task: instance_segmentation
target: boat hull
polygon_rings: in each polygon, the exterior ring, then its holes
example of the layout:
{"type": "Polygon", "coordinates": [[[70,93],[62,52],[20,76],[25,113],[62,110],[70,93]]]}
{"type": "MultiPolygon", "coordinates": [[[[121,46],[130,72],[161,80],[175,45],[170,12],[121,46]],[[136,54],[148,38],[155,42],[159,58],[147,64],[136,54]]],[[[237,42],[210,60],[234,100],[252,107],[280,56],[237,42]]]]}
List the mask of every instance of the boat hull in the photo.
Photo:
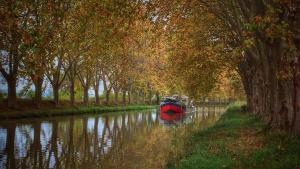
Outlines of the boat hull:
{"type": "Polygon", "coordinates": [[[185,113],[185,107],[180,105],[180,104],[169,103],[165,103],[161,105],[160,108],[160,112],[163,113],[185,113]]]}

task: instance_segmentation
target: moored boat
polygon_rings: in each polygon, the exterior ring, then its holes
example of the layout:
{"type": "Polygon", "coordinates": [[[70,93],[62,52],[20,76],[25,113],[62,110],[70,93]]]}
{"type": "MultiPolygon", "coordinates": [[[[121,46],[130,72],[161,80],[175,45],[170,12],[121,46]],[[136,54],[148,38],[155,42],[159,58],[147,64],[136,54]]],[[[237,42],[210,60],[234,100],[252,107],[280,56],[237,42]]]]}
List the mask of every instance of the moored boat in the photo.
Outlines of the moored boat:
{"type": "Polygon", "coordinates": [[[178,100],[170,98],[166,98],[162,103],[161,101],[160,108],[160,112],[163,113],[173,114],[174,113],[185,113],[186,109],[186,106],[178,100]]]}

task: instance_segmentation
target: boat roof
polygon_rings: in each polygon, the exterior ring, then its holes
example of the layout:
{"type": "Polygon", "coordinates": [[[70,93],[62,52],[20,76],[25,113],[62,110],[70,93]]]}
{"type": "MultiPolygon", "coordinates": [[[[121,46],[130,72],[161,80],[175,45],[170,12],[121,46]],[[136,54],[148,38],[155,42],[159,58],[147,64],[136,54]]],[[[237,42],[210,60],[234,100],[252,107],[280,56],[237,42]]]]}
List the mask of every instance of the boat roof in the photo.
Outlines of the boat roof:
{"type": "Polygon", "coordinates": [[[165,96],[164,95],[163,100],[169,99],[178,100],[185,100],[189,99],[189,97],[184,95],[183,95],[179,97],[179,95],[173,95],[171,96],[165,96]]]}
{"type": "Polygon", "coordinates": [[[164,98],[163,102],[178,102],[178,100],[170,97],[166,98],[164,98]]]}

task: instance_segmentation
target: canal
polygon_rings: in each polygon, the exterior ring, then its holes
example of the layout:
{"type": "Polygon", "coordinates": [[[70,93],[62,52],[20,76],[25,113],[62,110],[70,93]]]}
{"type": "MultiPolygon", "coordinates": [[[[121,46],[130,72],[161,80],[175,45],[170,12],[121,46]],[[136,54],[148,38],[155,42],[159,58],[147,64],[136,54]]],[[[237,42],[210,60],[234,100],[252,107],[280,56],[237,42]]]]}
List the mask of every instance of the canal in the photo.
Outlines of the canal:
{"type": "Polygon", "coordinates": [[[24,119],[0,121],[0,169],[6,169],[53,168],[62,169],[93,169],[97,168],[106,169],[154,169],[165,168],[170,161],[176,162],[176,157],[184,152],[187,144],[188,137],[193,133],[208,127],[214,124],[225,110],[226,107],[214,106],[200,107],[197,110],[189,111],[185,117],[176,121],[165,121],[160,118],[160,114],[155,110],[151,110],[136,112],[121,112],[96,115],[68,116],[62,117],[44,118],[24,119]]]}

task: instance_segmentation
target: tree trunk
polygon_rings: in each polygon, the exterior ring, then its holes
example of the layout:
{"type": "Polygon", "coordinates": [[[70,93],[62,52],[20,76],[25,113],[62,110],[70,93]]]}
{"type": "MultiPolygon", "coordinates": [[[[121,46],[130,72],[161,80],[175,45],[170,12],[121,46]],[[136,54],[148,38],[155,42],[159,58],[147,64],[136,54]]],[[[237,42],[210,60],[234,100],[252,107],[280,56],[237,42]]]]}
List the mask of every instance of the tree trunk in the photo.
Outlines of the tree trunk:
{"type": "Polygon", "coordinates": [[[37,108],[40,108],[41,101],[42,99],[42,90],[43,78],[39,77],[36,77],[38,78],[34,81],[35,91],[35,104],[37,108]]]}
{"type": "Polygon", "coordinates": [[[8,107],[13,109],[16,108],[16,77],[15,77],[12,75],[11,74],[7,80],[8,86],[8,107]]]}
{"type": "Polygon", "coordinates": [[[160,103],[160,99],[159,92],[156,92],[156,104],[159,105],[160,103]]]}
{"type": "Polygon", "coordinates": [[[139,104],[141,103],[141,95],[140,90],[137,90],[136,93],[136,103],[139,104]]]}
{"type": "Polygon", "coordinates": [[[298,56],[297,60],[295,62],[294,79],[294,93],[293,108],[294,108],[292,121],[291,128],[291,129],[296,131],[297,134],[300,134],[300,56],[298,56]]]}
{"type": "Polygon", "coordinates": [[[137,104],[137,93],[134,89],[134,91],[132,91],[132,102],[135,104],[137,104]]]}
{"type": "Polygon", "coordinates": [[[111,88],[108,87],[105,80],[103,80],[103,84],[105,96],[105,104],[108,105],[110,100],[109,95],[110,97],[110,93],[111,89],[110,91],[111,88]]]}
{"type": "Polygon", "coordinates": [[[141,98],[142,95],[140,91],[137,91],[137,104],[141,104],[142,100],[141,102],[142,99],[141,98]]]}
{"type": "Polygon", "coordinates": [[[58,107],[59,103],[59,86],[57,85],[52,86],[53,88],[53,97],[54,95],[53,101],[55,105],[55,107],[58,107]]]}
{"type": "MultiPolygon", "coordinates": [[[[253,82],[253,76],[251,76],[250,67],[248,63],[244,61],[245,62],[241,62],[238,67],[239,73],[241,77],[242,82],[246,96],[247,100],[247,105],[248,109],[250,112],[254,112],[253,102],[253,96],[251,83],[253,82]]],[[[204,100],[203,102],[205,102],[205,97],[204,100]]],[[[248,59],[248,56],[247,57],[248,59]]]]}
{"type": "Polygon", "coordinates": [[[83,97],[84,105],[88,106],[86,105],[88,105],[89,98],[88,94],[89,86],[85,86],[84,89],[84,99],[83,97]]]}
{"type": "Polygon", "coordinates": [[[128,104],[131,104],[131,91],[128,91],[128,104]]]}
{"type": "Polygon", "coordinates": [[[152,91],[151,90],[147,91],[149,92],[148,95],[148,99],[149,103],[147,104],[152,104],[152,91]]]}
{"type": "Polygon", "coordinates": [[[71,106],[74,106],[75,104],[75,80],[73,79],[71,80],[70,81],[70,100],[71,106]]]}
{"type": "Polygon", "coordinates": [[[142,92],[142,104],[145,104],[146,93],[143,91],[142,92]]]}
{"type": "Polygon", "coordinates": [[[119,101],[118,103],[119,97],[119,91],[117,90],[115,91],[114,92],[114,97],[115,95],[114,100],[115,104],[118,105],[119,101]]]}
{"type": "MultiPolygon", "coordinates": [[[[278,99],[281,106],[281,107],[278,113],[279,115],[279,119],[277,123],[279,124],[281,128],[287,131],[288,131],[290,127],[289,122],[288,113],[289,115],[289,110],[287,106],[287,101],[285,97],[285,92],[284,85],[283,81],[279,81],[279,82],[278,99]]],[[[275,115],[276,117],[276,114],[275,115]]]]}
{"type": "Polygon", "coordinates": [[[300,135],[300,79],[299,77],[295,85],[295,93],[294,106],[294,110],[292,125],[292,129],[294,129],[298,135],[299,133],[300,135]]]}
{"type": "Polygon", "coordinates": [[[122,101],[123,105],[126,105],[126,90],[123,90],[122,93],[122,101]]]}
{"type": "Polygon", "coordinates": [[[70,102],[71,106],[75,106],[75,78],[77,74],[76,75],[77,64],[75,63],[71,60],[69,60],[70,64],[70,69],[67,75],[70,82],[70,86],[69,90],[70,94],[70,102]]]}
{"type": "Polygon", "coordinates": [[[99,83],[96,83],[95,87],[94,85],[95,99],[95,103],[96,105],[100,105],[99,91],[99,83]]]}
{"type": "Polygon", "coordinates": [[[105,99],[106,105],[108,105],[110,100],[110,92],[107,90],[105,93],[105,99]]]}

